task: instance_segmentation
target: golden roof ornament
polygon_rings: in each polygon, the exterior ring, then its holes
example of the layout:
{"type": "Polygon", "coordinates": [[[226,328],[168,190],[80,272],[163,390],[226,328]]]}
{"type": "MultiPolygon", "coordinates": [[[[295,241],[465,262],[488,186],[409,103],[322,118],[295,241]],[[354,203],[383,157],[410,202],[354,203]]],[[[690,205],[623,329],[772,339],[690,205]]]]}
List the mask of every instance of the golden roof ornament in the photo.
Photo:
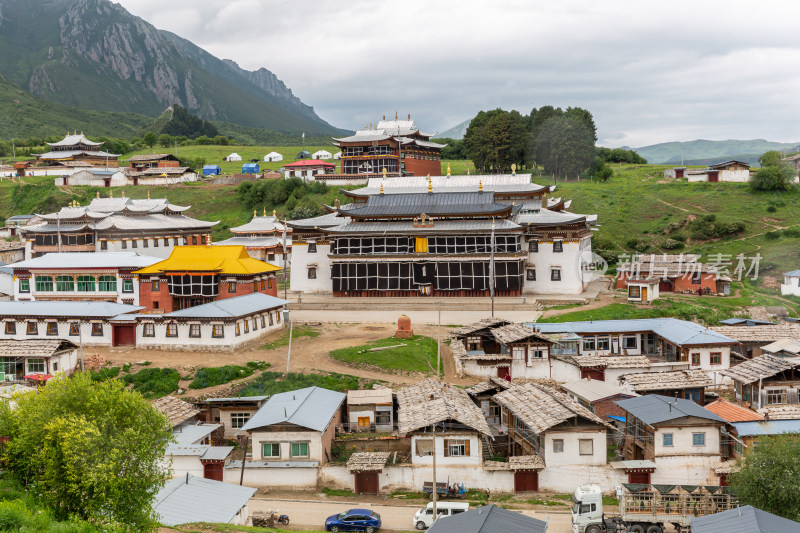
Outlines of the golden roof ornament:
{"type": "Polygon", "coordinates": [[[100,199],[98,198],[100,198],[100,193],[98,190],[96,193],[96,198],[100,199]]]}
{"type": "Polygon", "coordinates": [[[383,183],[381,183],[380,186],[380,190],[379,194],[383,195],[384,194],[384,190],[383,183]]]}
{"type": "Polygon", "coordinates": [[[257,217],[257,211],[258,210],[254,209],[253,214],[254,218],[257,217]]]}
{"type": "Polygon", "coordinates": [[[517,167],[516,163],[515,163],[511,165],[512,175],[516,175],[516,171],[517,167]]]}
{"type": "Polygon", "coordinates": [[[396,110],[395,117],[395,121],[399,120],[398,119],[398,113],[396,110]]]}
{"type": "Polygon", "coordinates": [[[110,193],[109,198],[113,198],[113,190],[111,190],[110,193]]]}
{"type": "Polygon", "coordinates": [[[428,187],[428,192],[431,193],[433,192],[432,185],[432,180],[430,174],[427,175],[428,187]]]}
{"type": "Polygon", "coordinates": [[[273,215],[271,215],[275,218],[277,218],[277,213],[276,209],[273,209],[273,215]]]}
{"type": "Polygon", "coordinates": [[[150,192],[148,189],[147,194],[147,198],[148,200],[152,199],[150,197],[150,192]]]}
{"type": "Polygon", "coordinates": [[[451,175],[451,167],[449,162],[448,161],[447,168],[447,176],[450,177],[451,175]]]}
{"type": "Polygon", "coordinates": [[[384,180],[387,176],[387,171],[386,167],[383,167],[382,169],[382,173],[384,180]]]}
{"type": "Polygon", "coordinates": [[[483,180],[479,181],[479,191],[482,192],[483,192],[482,181],[483,180]]]}

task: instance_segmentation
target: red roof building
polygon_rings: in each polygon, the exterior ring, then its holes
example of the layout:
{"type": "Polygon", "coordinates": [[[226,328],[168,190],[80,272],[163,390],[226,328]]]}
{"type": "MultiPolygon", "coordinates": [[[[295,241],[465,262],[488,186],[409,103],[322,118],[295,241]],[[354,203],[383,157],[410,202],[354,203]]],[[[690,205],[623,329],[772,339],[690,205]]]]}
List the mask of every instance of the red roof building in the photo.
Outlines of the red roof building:
{"type": "Polygon", "coordinates": [[[335,169],[337,165],[321,160],[309,159],[305,159],[284,165],[285,173],[285,178],[298,177],[307,181],[318,174],[331,174],[335,169]]]}
{"type": "Polygon", "coordinates": [[[763,417],[754,411],[722,399],[717,400],[705,406],[705,408],[730,423],[753,421],[762,421],[763,417]]]}

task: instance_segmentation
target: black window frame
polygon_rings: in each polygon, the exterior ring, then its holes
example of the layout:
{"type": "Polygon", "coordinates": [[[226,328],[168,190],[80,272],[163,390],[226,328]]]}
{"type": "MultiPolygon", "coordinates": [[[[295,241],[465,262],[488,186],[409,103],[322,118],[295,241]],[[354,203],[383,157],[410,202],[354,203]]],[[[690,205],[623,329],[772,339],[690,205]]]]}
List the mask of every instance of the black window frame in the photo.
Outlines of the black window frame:
{"type": "Polygon", "coordinates": [[[553,252],[556,253],[562,253],[563,251],[563,243],[562,241],[554,240],[553,243],[553,252]]]}

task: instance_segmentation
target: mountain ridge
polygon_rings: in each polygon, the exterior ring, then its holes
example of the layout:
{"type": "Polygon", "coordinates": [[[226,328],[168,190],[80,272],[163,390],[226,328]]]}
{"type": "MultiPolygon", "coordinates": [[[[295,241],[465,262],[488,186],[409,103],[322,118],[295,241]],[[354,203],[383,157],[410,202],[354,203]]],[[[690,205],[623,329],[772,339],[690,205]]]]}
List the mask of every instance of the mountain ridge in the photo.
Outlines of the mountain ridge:
{"type": "Polygon", "coordinates": [[[691,141],[676,141],[661,143],[632,149],[653,164],[680,164],[682,160],[684,164],[711,164],[731,159],[742,160],[751,164],[758,164],[758,158],[764,153],[771,150],[782,151],[797,151],[800,146],[800,143],[786,143],[756,139],[745,140],[731,139],[720,141],[714,141],[703,139],[698,139],[691,141]]]}
{"type": "Polygon", "coordinates": [[[202,118],[273,130],[285,133],[337,134],[342,132],[317,116],[312,107],[301,102],[277,76],[268,70],[245,71],[233,62],[220,59],[187,40],[167,31],[160,30],[116,4],[106,0],[0,0],[0,73],[35,95],[50,101],[72,106],[103,111],[130,112],[155,116],[171,105],[181,105],[202,118]]]}

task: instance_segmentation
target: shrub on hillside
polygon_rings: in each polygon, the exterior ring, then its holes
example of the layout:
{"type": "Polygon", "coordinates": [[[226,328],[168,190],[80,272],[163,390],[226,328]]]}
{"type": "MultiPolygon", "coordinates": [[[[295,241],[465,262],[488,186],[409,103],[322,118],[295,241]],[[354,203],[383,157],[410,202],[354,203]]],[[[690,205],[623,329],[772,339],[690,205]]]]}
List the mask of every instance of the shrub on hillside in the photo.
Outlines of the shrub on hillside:
{"type": "Polygon", "coordinates": [[[180,376],[176,369],[169,368],[145,368],[134,374],[127,374],[122,378],[125,383],[133,385],[133,389],[139,392],[147,399],[156,399],[171,393],[177,390],[180,376]]]}
{"type": "Polygon", "coordinates": [[[755,175],[751,177],[750,183],[750,187],[755,190],[773,191],[788,190],[795,175],[794,171],[789,167],[785,165],[773,166],[764,167],[757,171],[755,175]]]}
{"type": "Polygon", "coordinates": [[[732,222],[725,222],[717,221],[715,215],[707,215],[691,222],[688,226],[691,232],[692,239],[706,240],[725,237],[737,234],[743,232],[745,228],[744,223],[740,221],[732,222]]]}

